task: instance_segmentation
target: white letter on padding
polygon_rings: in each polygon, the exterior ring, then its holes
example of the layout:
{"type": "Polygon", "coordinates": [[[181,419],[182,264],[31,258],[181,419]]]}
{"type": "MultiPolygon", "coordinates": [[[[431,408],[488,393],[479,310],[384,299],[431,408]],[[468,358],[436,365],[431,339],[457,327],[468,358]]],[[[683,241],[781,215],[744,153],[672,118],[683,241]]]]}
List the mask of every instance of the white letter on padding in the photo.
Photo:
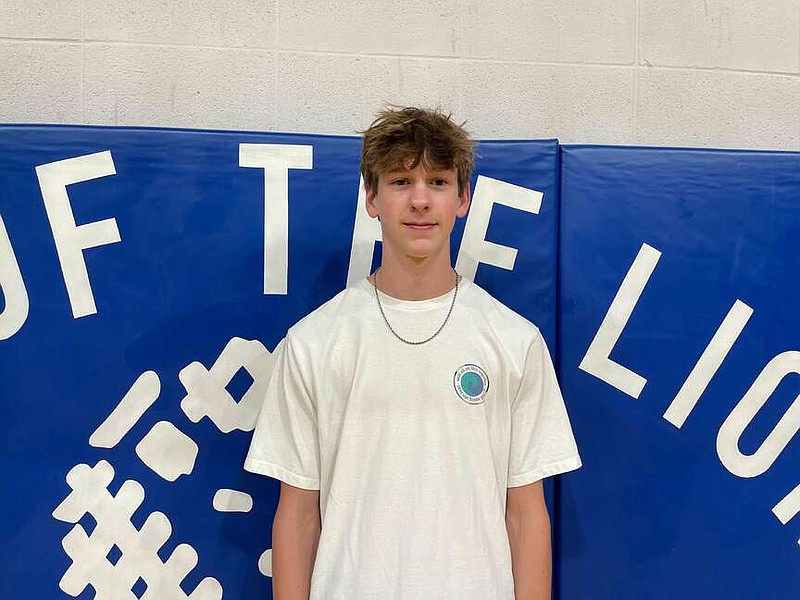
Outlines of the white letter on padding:
{"type": "Polygon", "coordinates": [[[111,151],[105,151],[37,166],[36,171],[47,214],[51,227],[74,318],[90,315],[97,312],[82,251],[89,248],[120,242],[120,234],[114,218],[84,224],[77,226],[67,192],[66,186],[116,174],[111,151]]]}
{"type": "Polygon", "coordinates": [[[593,340],[579,366],[584,371],[597,377],[634,398],[638,398],[647,380],[643,377],[621,365],[612,361],[609,357],[654,270],[661,255],[660,251],[647,244],[643,244],[621,285],[593,340]]]}
{"type": "Polygon", "coordinates": [[[668,421],[678,428],[682,427],[694,407],[732,348],[752,314],[754,310],[743,302],[737,299],[722,322],[682,386],[667,409],[663,416],[668,421]]]}
{"type": "Polygon", "coordinates": [[[740,401],[728,416],[720,428],[717,439],[717,452],[721,462],[731,473],[743,478],[755,477],[767,471],[800,428],[800,395],[798,395],[759,448],[751,455],[743,455],[738,448],[739,440],[744,431],[784,378],[791,373],[800,374],[800,351],[786,351],[776,356],[767,364],[740,401]]]}
{"type": "Polygon", "coordinates": [[[29,300],[19,265],[16,259],[10,239],[1,216],[0,217],[0,289],[4,298],[5,306],[0,316],[0,340],[8,339],[17,333],[25,322],[29,311],[29,300]]]}
{"type": "MultiPolygon", "coordinates": [[[[800,484],[798,484],[786,497],[773,507],[772,511],[782,524],[786,524],[800,512],[800,484]]],[[[798,545],[800,545],[800,539],[798,539],[798,545]]]]}
{"type": "Polygon", "coordinates": [[[265,189],[264,194],[265,218],[264,249],[264,294],[279,294],[284,295],[288,293],[288,169],[313,169],[313,146],[303,145],[257,144],[242,143],[239,147],[239,167],[260,168],[264,170],[265,189]]]}
{"type": "Polygon", "coordinates": [[[535,214],[539,212],[543,196],[542,192],[522,187],[503,181],[483,176],[478,176],[455,268],[464,278],[474,279],[479,263],[490,264],[508,270],[513,270],[517,254],[517,249],[490,242],[485,240],[493,205],[498,204],[535,214]]]}
{"type": "Polygon", "coordinates": [[[347,288],[356,281],[369,275],[373,260],[375,242],[382,240],[380,222],[370,217],[366,209],[366,195],[363,178],[360,178],[358,198],[356,208],[355,222],[353,236],[347,280],[347,288]]]}

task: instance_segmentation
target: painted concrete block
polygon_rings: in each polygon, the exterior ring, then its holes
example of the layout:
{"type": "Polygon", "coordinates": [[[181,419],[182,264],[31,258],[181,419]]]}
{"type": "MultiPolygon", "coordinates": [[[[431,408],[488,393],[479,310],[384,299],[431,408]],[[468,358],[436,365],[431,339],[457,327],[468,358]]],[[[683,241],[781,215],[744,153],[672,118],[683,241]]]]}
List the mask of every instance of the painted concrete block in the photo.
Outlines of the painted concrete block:
{"type": "Polygon", "coordinates": [[[514,137],[531,138],[557,138],[564,143],[630,143],[633,137],[634,72],[632,68],[595,66],[556,66],[477,62],[465,63],[462,75],[462,113],[473,133],[482,138],[514,137]]]}
{"type": "Polygon", "coordinates": [[[232,50],[154,46],[119,45],[91,45],[86,51],[84,104],[87,123],[233,129],[271,129],[275,119],[275,56],[271,52],[252,50],[232,50]]]}
{"type": "Polygon", "coordinates": [[[454,114],[457,118],[461,110],[461,97],[460,70],[458,61],[447,59],[411,59],[405,58],[399,60],[399,91],[398,102],[403,105],[409,105],[433,108],[437,107],[454,114]]]}
{"type": "Polygon", "coordinates": [[[33,123],[81,123],[81,64],[82,50],[78,44],[25,42],[0,42],[0,122],[33,123]]]}
{"type": "Polygon", "coordinates": [[[388,103],[396,103],[399,98],[399,67],[397,58],[366,57],[282,52],[279,56],[277,130],[353,135],[366,127],[380,108],[388,103]]]}
{"type": "Polygon", "coordinates": [[[60,40],[81,38],[81,7],[79,2],[68,0],[1,0],[0,5],[0,37],[54,39],[60,40]]]}
{"type": "Polygon", "coordinates": [[[232,47],[273,48],[275,44],[275,12],[276,0],[205,0],[201,2],[190,0],[176,0],[169,2],[158,0],[85,0],[85,34],[87,40],[159,43],[183,45],[232,47]]]}
{"type": "Polygon", "coordinates": [[[651,68],[641,70],[638,90],[636,143],[661,145],[800,150],[800,79],[791,76],[651,68]]]}
{"type": "Polygon", "coordinates": [[[460,55],[466,57],[535,62],[568,62],[632,64],[634,59],[636,0],[599,0],[592,2],[577,0],[544,0],[537,2],[508,2],[494,3],[481,0],[465,0],[462,35],[458,45],[460,55]]]}
{"type": "Polygon", "coordinates": [[[746,0],[641,0],[640,56],[643,63],[658,66],[701,67],[718,67],[734,69],[796,73],[800,70],[800,4],[795,0],[766,0],[755,2],[746,0]]]}
{"type": "Polygon", "coordinates": [[[425,0],[406,0],[402,4],[374,2],[362,0],[330,0],[326,2],[282,2],[278,26],[279,45],[282,49],[347,52],[351,53],[444,56],[455,56],[460,22],[460,2],[456,0],[441,0],[434,5],[425,0]]]}

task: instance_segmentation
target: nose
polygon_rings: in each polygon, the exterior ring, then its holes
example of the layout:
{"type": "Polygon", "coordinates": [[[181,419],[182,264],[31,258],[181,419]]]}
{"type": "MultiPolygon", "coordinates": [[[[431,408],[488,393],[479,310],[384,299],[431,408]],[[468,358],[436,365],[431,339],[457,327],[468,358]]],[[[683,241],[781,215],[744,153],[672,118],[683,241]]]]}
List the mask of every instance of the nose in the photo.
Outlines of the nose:
{"type": "Polygon", "coordinates": [[[420,182],[416,182],[412,188],[410,198],[410,204],[413,209],[420,210],[427,209],[430,203],[429,191],[424,181],[420,182]]]}

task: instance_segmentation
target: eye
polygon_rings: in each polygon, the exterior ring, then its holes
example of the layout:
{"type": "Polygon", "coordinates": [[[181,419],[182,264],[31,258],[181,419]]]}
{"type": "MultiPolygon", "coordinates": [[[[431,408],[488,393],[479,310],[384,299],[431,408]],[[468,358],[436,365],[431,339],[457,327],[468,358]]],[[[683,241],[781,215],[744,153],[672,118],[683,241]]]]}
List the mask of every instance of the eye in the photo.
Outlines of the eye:
{"type": "Polygon", "coordinates": [[[390,185],[395,186],[403,186],[408,184],[408,180],[406,178],[398,177],[399,178],[395,178],[390,181],[390,185]]]}
{"type": "Polygon", "coordinates": [[[432,185],[437,186],[444,186],[448,184],[448,183],[447,179],[441,178],[436,178],[431,181],[432,185]]]}

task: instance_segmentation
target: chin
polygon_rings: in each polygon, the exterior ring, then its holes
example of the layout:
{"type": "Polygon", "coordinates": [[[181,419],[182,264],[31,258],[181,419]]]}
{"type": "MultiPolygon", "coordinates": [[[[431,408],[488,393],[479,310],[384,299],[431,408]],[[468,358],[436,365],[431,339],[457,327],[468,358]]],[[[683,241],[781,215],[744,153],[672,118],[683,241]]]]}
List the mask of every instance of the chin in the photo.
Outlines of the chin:
{"type": "Polygon", "coordinates": [[[407,248],[406,253],[407,256],[415,260],[423,260],[429,258],[434,257],[443,252],[443,247],[437,247],[427,244],[421,245],[416,245],[407,248]]]}

